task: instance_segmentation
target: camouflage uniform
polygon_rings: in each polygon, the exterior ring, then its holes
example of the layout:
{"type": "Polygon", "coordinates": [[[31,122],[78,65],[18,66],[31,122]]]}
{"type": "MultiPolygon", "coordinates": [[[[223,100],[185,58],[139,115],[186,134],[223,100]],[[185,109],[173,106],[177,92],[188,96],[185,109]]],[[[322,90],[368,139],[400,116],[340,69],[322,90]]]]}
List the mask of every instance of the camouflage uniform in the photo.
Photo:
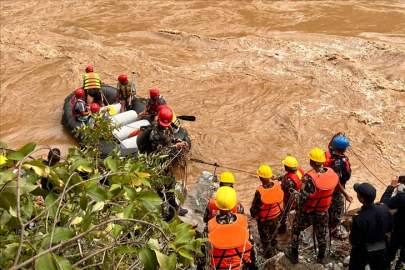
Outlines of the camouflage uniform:
{"type": "MultiPolygon", "coordinates": [[[[153,151],[160,154],[164,155],[168,155],[168,159],[170,159],[177,154],[178,150],[175,144],[182,141],[180,139],[172,135],[169,129],[161,129],[158,124],[158,121],[156,121],[152,124],[153,127],[150,133],[149,138],[149,142],[153,151]]],[[[168,164],[166,167],[164,172],[165,174],[174,178],[172,164],[168,164]]],[[[168,161],[167,159],[163,159],[162,162],[168,161]]]]}
{"type": "MultiPolygon", "coordinates": [[[[210,214],[209,205],[207,205],[204,215],[203,220],[206,224],[209,220],[208,218],[210,214]]],[[[243,206],[239,201],[237,209],[237,213],[240,214],[244,215],[244,208],[243,206]]]]}
{"type": "MultiPolygon", "coordinates": [[[[292,228],[292,234],[291,245],[292,249],[298,249],[299,243],[299,236],[301,231],[312,225],[315,232],[316,238],[318,242],[318,247],[320,255],[325,253],[327,241],[326,238],[329,218],[328,211],[322,212],[315,211],[310,213],[302,212],[302,208],[310,193],[315,193],[315,186],[310,176],[306,175],[302,179],[302,184],[299,197],[296,214],[294,220],[292,228]]],[[[325,172],[325,168],[320,168],[317,173],[325,172]]]]}
{"type": "MultiPolygon", "coordinates": [[[[324,163],[324,167],[331,167],[334,171],[339,177],[339,181],[344,189],[346,182],[350,179],[351,175],[351,168],[349,160],[347,156],[343,155],[339,155],[334,153],[332,148],[329,152],[331,153],[331,157],[335,161],[328,160],[324,163]],[[345,160],[349,165],[349,170],[345,170],[345,160]]],[[[329,215],[329,224],[333,227],[339,224],[342,217],[344,213],[345,205],[345,199],[343,194],[335,188],[332,198],[331,205],[328,211],[329,215]]]]}
{"type": "MultiPolygon", "coordinates": [[[[260,219],[258,218],[261,206],[263,205],[260,193],[256,191],[250,210],[251,216],[257,220],[258,230],[260,237],[262,247],[265,252],[264,257],[270,257],[274,256],[275,250],[277,243],[277,239],[274,237],[278,222],[280,222],[281,214],[276,218],[269,220],[260,221],[260,219]],[[272,237],[273,235],[273,239],[271,239],[272,237]]],[[[262,186],[266,189],[273,187],[275,184],[271,182],[267,185],[262,186]]]]}
{"type": "MultiPolygon", "coordinates": [[[[290,189],[296,190],[296,185],[294,181],[290,178],[288,178],[283,181],[285,182],[281,182],[281,187],[285,195],[286,194],[290,194],[290,189]]],[[[283,217],[280,224],[281,224],[280,228],[285,227],[286,229],[287,218],[288,220],[289,213],[285,213],[283,216],[283,217]]],[[[280,179],[283,180],[283,177],[280,179]]],[[[286,206],[287,205],[283,206],[286,207],[286,206]]],[[[292,207],[291,209],[293,209],[292,207]]]]}

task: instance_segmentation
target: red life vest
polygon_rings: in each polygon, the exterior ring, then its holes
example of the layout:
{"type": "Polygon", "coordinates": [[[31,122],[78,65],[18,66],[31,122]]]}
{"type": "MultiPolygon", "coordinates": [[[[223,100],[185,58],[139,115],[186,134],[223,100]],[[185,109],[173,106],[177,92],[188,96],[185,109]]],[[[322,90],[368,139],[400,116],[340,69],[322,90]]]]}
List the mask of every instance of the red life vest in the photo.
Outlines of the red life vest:
{"type": "Polygon", "coordinates": [[[167,103],[163,100],[163,96],[159,95],[159,98],[155,100],[151,98],[148,99],[147,107],[148,106],[147,112],[150,114],[156,114],[157,112],[157,107],[160,105],[165,104],[167,103]]]}
{"type": "Polygon", "coordinates": [[[236,213],[237,219],[233,224],[218,224],[215,217],[208,222],[208,238],[213,248],[209,252],[210,255],[211,269],[221,270],[224,269],[241,269],[245,264],[250,262],[250,253],[252,246],[249,240],[248,222],[246,216],[236,213]]]}
{"type": "MultiPolygon", "coordinates": [[[[282,181],[283,184],[289,177],[295,184],[295,187],[296,191],[299,191],[302,185],[301,180],[305,173],[301,167],[297,167],[297,172],[289,172],[286,174],[285,175],[282,181]]],[[[290,195],[289,191],[284,191],[284,196],[283,201],[285,206],[291,194],[290,195]]],[[[293,207],[297,206],[296,205],[295,201],[292,206],[293,207]]]]}
{"type": "Polygon", "coordinates": [[[257,190],[260,194],[263,205],[260,207],[259,216],[255,217],[256,219],[260,219],[260,221],[276,219],[281,213],[284,207],[283,198],[284,194],[281,188],[279,181],[272,181],[274,184],[274,186],[266,190],[262,185],[257,190]]]}
{"type": "Polygon", "coordinates": [[[326,172],[319,174],[312,170],[307,173],[311,178],[315,186],[315,190],[314,194],[309,194],[309,195],[302,208],[306,212],[308,213],[316,211],[319,212],[325,212],[329,209],[332,198],[332,195],[337,184],[338,184],[339,178],[337,174],[330,168],[324,167],[326,170],[326,172]]]}
{"type": "MultiPolygon", "coordinates": [[[[216,216],[220,213],[220,209],[216,206],[215,201],[215,197],[211,198],[208,205],[209,211],[208,221],[209,220],[216,216]]],[[[237,212],[239,201],[237,200],[235,207],[232,209],[231,210],[232,213],[236,214],[237,212]]]]}
{"type": "Polygon", "coordinates": [[[78,99],[74,96],[71,101],[72,116],[75,118],[79,116],[80,116],[80,111],[77,109],[75,109],[76,102],[79,102],[83,103],[84,108],[86,108],[86,104],[83,99],[78,99]]]}

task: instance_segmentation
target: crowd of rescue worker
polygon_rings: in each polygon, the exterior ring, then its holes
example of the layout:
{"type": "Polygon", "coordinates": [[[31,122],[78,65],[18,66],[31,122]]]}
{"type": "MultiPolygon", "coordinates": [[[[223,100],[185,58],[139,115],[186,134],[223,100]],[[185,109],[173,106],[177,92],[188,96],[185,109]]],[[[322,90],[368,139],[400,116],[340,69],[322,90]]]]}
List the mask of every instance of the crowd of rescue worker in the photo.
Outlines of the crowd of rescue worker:
{"type": "MultiPolygon", "coordinates": [[[[392,196],[394,190],[400,186],[399,178],[395,177],[382,196],[379,203],[375,203],[376,189],[367,182],[354,184],[353,189],[357,194],[357,198],[363,206],[353,217],[353,221],[349,235],[342,231],[340,226],[345,213],[345,200],[350,204],[354,199],[346,192],[346,184],[352,175],[351,165],[346,153],[350,141],[341,133],[337,133],[330,142],[326,153],[320,148],[313,148],[308,155],[310,170],[305,173],[294,156],[287,156],[282,162],[286,171],[285,175],[276,177],[268,165],[262,165],[256,172],[262,184],[256,189],[250,210],[250,216],[256,220],[262,248],[260,252],[264,258],[271,258],[277,254],[277,235],[287,233],[287,221],[291,210],[296,211],[291,227],[291,246],[284,251],[286,257],[294,264],[299,263],[299,251],[300,233],[311,225],[317,242],[317,262],[324,263],[327,259],[327,237],[328,233],[339,239],[349,238],[352,248],[350,256],[349,270],[360,270],[369,265],[371,270],[389,269],[399,249],[400,255],[395,267],[400,270],[405,260],[405,196],[403,190],[398,191],[396,195],[392,196]],[[397,209],[392,219],[390,209],[397,209]],[[391,232],[391,238],[386,237],[387,232],[391,232]]],[[[236,192],[233,188],[235,181],[232,172],[225,172],[219,177],[220,187],[213,198],[209,201],[204,217],[206,224],[206,231],[209,241],[209,259],[212,269],[259,269],[256,257],[257,253],[250,229],[249,222],[245,215],[243,206],[237,199],[236,192]]],[[[149,138],[151,151],[168,153],[188,147],[187,143],[179,140],[174,136],[174,130],[178,128],[179,123],[173,123],[173,111],[166,106],[166,102],[157,89],[151,89],[145,110],[139,114],[139,119],[148,119],[153,123],[149,138]]],[[[82,88],[75,90],[75,97],[72,101],[72,114],[78,121],[89,121],[89,112],[96,113],[105,106],[100,77],[92,67],[87,67],[82,88]],[[82,99],[87,92],[87,100],[82,99]]],[[[125,75],[120,75],[118,79],[116,99],[114,104],[121,103],[121,113],[132,106],[131,100],[136,94],[135,84],[125,75]]],[[[105,113],[110,109],[106,106],[102,112],[105,113]]]]}
{"type": "Polygon", "coordinates": [[[346,152],[350,141],[341,133],[337,133],[330,142],[326,153],[320,148],[313,148],[308,155],[310,168],[306,174],[293,156],[286,156],[282,163],[286,172],[283,176],[276,177],[268,165],[262,165],[256,172],[262,184],[256,189],[250,208],[250,216],[256,220],[262,248],[257,252],[251,232],[251,227],[234,189],[235,179],[231,172],[221,173],[219,180],[220,186],[214,198],[209,201],[203,218],[207,225],[205,230],[210,242],[209,259],[212,269],[259,269],[256,255],[260,253],[266,259],[278,254],[277,235],[287,233],[287,221],[291,210],[295,210],[295,217],[290,225],[292,234],[289,248],[284,250],[285,256],[294,264],[299,263],[299,254],[300,232],[311,226],[317,242],[317,261],[323,264],[328,259],[327,240],[328,233],[338,239],[342,240],[348,237],[352,246],[348,270],[362,270],[368,265],[371,270],[391,269],[391,264],[400,248],[400,256],[396,263],[395,269],[402,269],[405,262],[405,196],[403,183],[399,183],[399,177],[395,176],[381,198],[379,203],[375,203],[376,189],[367,182],[354,184],[353,188],[362,207],[353,217],[353,222],[349,233],[345,234],[340,225],[345,215],[345,200],[350,204],[354,199],[346,192],[346,184],[351,176],[351,165],[346,152]],[[392,216],[390,209],[397,209],[396,213],[392,216]],[[392,196],[395,188],[399,188],[397,194],[392,196]],[[386,237],[391,231],[391,238],[386,237]]]}
{"type": "MultiPolygon", "coordinates": [[[[168,107],[166,102],[163,98],[158,89],[150,89],[146,104],[144,111],[140,112],[137,120],[146,119],[151,122],[151,131],[145,143],[144,151],[149,152],[153,151],[168,154],[180,149],[189,147],[187,142],[182,141],[174,136],[177,131],[180,127],[180,123],[173,111],[168,107]]],[[[108,104],[108,101],[101,89],[102,83],[99,74],[95,72],[93,66],[87,66],[83,81],[83,87],[75,90],[75,94],[71,102],[72,116],[77,120],[81,122],[88,122],[92,128],[96,123],[89,113],[99,113],[100,111],[105,115],[110,110],[110,106],[106,107],[104,101],[108,104]]],[[[127,76],[122,74],[118,76],[117,91],[114,104],[121,104],[120,112],[123,113],[128,109],[132,109],[133,99],[136,95],[136,88],[133,79],[129,80],[127,76]]],[[[135,130],[127,137],[131,137],[139,134],[140,130],[135,130]]],[[[137,144],[142,146],[145,142],[141,142],[137,144]]]]}

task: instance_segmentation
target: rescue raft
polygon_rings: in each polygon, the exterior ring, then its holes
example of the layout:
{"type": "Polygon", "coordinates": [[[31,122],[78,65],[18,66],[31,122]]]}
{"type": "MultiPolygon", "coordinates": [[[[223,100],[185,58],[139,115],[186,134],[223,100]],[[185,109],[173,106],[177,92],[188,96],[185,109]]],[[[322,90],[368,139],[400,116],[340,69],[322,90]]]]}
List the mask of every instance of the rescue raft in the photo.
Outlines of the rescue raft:
{"type": "MultiPolygon", "coordinates": [[[[106,143],[101,145],[100,149],[102,153],[102,158],[106,157],[118,145],[121,152],[121,156],[128,156],[126,155],[136,156],[138,149],[136,141],[137,136],[128,138],[128,135],[133,131],[139,128],[150,124],[148,120],[144,120],[136,121],[138,114],[143,111],[146,105],[144,102],[135,97],[134,96],[132,103],[132,110],[129,110],[123,113],[120,113],[120,104],[113,105],[116,109],[118,113],[113,116],[108,116],[116,126],[122,126],[113,130],[113,135],[118,139],[118,143],[106,143]]],[[[74,137],[73,131],[83,123],[75,119],[72,114],[71,101],[74,96],[74,91],[65,98],[63,107],[61,123],[80,144],[81,140],[80,137],[74,137]]],[[[113,104],[115,101],[117,89],[108,85],[104,85],[101,89],[107,99],[109,104],[113,104]]],[[[188,143],[191,148],[191,142],[188,134],[186,130],[180,127],[175,134],[176,137],[188,143]]]]}

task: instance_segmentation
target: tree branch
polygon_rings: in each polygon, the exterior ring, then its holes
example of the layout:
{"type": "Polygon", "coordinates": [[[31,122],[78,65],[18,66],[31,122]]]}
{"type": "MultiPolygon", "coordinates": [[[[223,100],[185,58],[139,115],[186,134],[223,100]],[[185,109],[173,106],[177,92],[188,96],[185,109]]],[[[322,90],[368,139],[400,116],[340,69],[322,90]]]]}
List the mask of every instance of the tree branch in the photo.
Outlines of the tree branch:
{"type": "Polygon", "coordinates": [[[144,221],[136,219],[126,218],[115,218],[117,219],[113,219],[106,221],[105,221],[78,235],[68,240],[50,248],[44,251],[17,265],[13,265],[9,270],[17,270],[43,256],[55,250],[82,238],[91,232],[111,222],[122,221],[128,221],[138,223],[140,223],[151,226],[155,228],[159,231],[161,232],[161,233],[167,241],[170,241],[161,228],[154,224],[144,221]]]}

